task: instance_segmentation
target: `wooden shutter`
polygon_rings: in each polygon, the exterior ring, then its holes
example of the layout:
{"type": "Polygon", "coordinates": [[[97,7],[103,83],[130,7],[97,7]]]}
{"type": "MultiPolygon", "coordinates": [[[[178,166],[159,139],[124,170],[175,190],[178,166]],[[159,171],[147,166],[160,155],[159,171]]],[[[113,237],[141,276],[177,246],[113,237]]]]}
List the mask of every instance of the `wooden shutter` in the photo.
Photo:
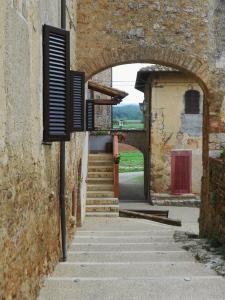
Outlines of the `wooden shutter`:
{"type": "Polygon", "coordinates": [[[71,111],[71,131],[84,131],[84,111],[85,83],[85,72],[72,71],[70,72],[71,76],[71,106],[72,104],[71,111]]]}
{"type": "Polygon", "coordinates": [[[171,166],[171,189],[173,194],[180,194],[191,193],[192,175],[192,152],[190,151],[173,151],[172,153],[171,166]]]}
{"type": "Polygon", "coordinates": [[[44,24],[43,33],[43,87],[44,93],[43,97],[44,115],[44,141],[65,141],[70,139],[69,121],[70,99],[70,51],[69,32],[64,30],[45,25],[44,24]]]}
{"type": "Polygon", "coordinates": [[[199,91],[195,90],[190,90],[185,93],[185,114],[199,114],[200,112],[200,95],[199,91]]]}
{"type": "Polygon", "coordinates": [[[94,122],[94,101],[92,100],[87,100],[86,103],[86,130],[89,131],[94,131],[95,127],[94,122]]]}

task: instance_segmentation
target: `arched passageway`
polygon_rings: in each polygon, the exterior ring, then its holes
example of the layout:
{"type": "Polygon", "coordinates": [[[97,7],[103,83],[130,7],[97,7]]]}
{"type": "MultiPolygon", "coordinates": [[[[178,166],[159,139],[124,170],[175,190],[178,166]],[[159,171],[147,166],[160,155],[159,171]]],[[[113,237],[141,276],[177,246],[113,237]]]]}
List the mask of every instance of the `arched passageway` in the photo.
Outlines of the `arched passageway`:
{"type": "Polygon", "coordinates": [[[191,0],[185,1],[175,1],[169,4],[150,1],[147,5],[143,2],[119,1],[96,1],[91,3],[87,0],[78,1],[78,18],[77,37],[79,41],[76,51],[77,58],[76,68],[86,72],[87,81],[94,74],[113,66],[131,63],[148,63],[159,64],[173,67],[191,75],[202,88],[204,96],[203,115],[203,165],[202,188],[202,199],[200,219],[200,227],[202,235],[206,235],[212,231],[212,207],[209,200],[209,174],[208,170],[209,154],[209,145],[211,154],[218,153],[224,130],[224,115],[221,109],[225,92],[223,87],[225,71],[221,59],[216,60],[215,49],[210,48],[214,42],[208,32],[208,24],[219,27],[220,14],[221,1],[215,5],[203,5],[200,0],[192,10],[193,3],[191,0]],[[213,23],[216,14],[216,24],[213,23]]]}
{"type": "Polygon", "coordinates": [[[119,203],[130,201],[133,202],[144,202],[146,201],[144,185],[144,156],[142,152],[138,149],[128,144],[119,143],[120,166],[119,169],[119,203]]]}
{"type": "MultiPolygon", "coordinates": [[[[184,70],[184,66],[183,63],[180,67],[180,65],[176,65],[176,69],[180,70],[185,73],[191,75],[192,78],[201,86],[203,93],[203,141],[202,150],[203,156],[202,154],[203,162],[203,166],[202,187],[201,189],[203,192],[201,196],[204,204],[205,199],[207,199],[208,193],[207,191],[208,187],[207,182],[208,184],[208,109],[209,93],[207,88],[205,82],[198,77],[197,73],[193,73],[194,67],[191,73],[188,69],[184,70]]],[[[145,132],[142,141],[142,145],[145,150],[148,146],[150,137],[146,135],[146,133],[145,132]],[[146,144],[146,139],[148,139],[148,140],[146,144]]],[[[102,70],[102,66],[98,67],[96,64],[95,66],[96,70],[90,73],[87,73],[87,77],[97,73],[102,70]]],[[[148,59],[144,59],[144,58],[139,61],[138,61],[136,57],[135,62],[143,62],[155,63],[156,61],[155,60],[150,58],[148,59]]],[[[169,66],[174,66],[174,63],[169,62],[171,61],[169,61],[163,62],[163,65],[169,66]]],[[[115,62],[113,62],[109,65],[107,64],[111,62],[108,59],[108,61],[105,68],[109,66],[113,66],[115,62]]],[[[128,58],[125,62],[121,60],[119,64],[125,64],[126,62],[130,60],[128,58]]],[[[166,58],[161,58],[156,62],[162,64],[162,60],[166,58]]],[[[148,186],[147,196],[147,198],[150,193],[150,186],[148,186]]],[[[112,61],[116,58],[115,57],[110,60],[112,61]]],[[[88,72],[91,70],[89,69],[86,71],[88,72]]],[[[133,62],[133,60],[130,61],[133,62]]]]}

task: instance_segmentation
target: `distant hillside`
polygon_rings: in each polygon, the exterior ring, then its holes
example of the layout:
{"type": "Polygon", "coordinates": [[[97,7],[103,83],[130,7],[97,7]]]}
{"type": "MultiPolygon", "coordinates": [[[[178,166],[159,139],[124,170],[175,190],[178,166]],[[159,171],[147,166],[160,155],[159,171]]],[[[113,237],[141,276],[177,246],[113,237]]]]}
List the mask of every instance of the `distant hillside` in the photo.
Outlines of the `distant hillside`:
{"type": "Polygon", "coordinates": [[[139,105],[131,104],[132,105],[114,106],[113,107],[113,120],[143,120],[143,114],[140,110],[139,105]]]}

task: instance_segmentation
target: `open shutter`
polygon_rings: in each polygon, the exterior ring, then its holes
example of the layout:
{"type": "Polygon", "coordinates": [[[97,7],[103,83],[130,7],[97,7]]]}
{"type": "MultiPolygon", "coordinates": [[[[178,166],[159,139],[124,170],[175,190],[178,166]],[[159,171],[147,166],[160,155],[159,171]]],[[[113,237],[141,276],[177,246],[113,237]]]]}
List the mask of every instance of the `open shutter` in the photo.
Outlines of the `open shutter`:
{"type": "Polygon", "coordinates": [[[71,131],[84,131],[84,106],[85,100],[84,102],[85,92],[85,72],[72,71],[70,72],[71,80],[71,106],[72,104],[71,111],[71,131]]]}
{"type": "Polygon", "coordinates": [[[70,53],[69,32],[64,30],[45,25],[44,24],[43,33],[43,73],[43,85],[44,93],[43,97],[44,115],[44,141],[50,142],[53,141],[65,141],[70,139],[69,123],[70,99],[70,53]]]}
{"type": "Polygon", "coordinates": [[[94,131],[95,127],[94,122],[94,101],[92,100],[87,100],[86,103],[86,130],[89,131],[94,131]]]}

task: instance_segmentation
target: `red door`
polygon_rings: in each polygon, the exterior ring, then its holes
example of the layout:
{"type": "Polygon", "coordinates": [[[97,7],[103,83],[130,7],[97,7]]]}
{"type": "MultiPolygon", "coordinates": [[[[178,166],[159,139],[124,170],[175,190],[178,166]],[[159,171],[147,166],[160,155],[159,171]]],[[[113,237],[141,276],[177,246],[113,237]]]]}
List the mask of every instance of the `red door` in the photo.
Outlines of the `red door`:
{"type": "Polygon", "coordinates": [[[191,193],[192,189],[192,152],[190,151],[172,151],[171,164],[171,190],[172,194],[180,194],[191,193]]]}

